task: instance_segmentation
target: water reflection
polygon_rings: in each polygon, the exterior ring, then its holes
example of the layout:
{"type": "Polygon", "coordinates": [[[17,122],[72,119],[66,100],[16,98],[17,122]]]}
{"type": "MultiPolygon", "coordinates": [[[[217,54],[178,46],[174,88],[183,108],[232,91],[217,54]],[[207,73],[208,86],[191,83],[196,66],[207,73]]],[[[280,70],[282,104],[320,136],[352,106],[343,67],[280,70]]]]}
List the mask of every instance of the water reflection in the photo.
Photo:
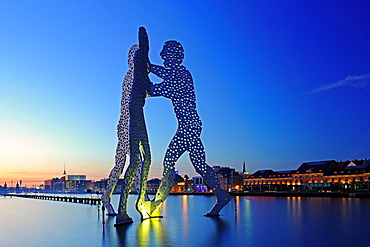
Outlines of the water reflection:
{"type": "Polygon", "coordinates": [[[230,239],[230,233],[234,228],[230,226],[230,224],[226,221],[219,217],[211,217],[210,220],[212,224],[210,225],[212,234],[208,234],[208,240],[205,241],[211,245],[215,246],[227,246],[234,241],[230,239]]]}
{"type": "Polygon", "coordinates": [[[155,219],[150,219],[142,221],[140,225],[138,226],[137,231],[137,241],[136,246],[168,246],[168,240],[166,232],[164,227],[163,226],[160,218],[153,218],[155,219]]]}
{"type": "Polygon", "coordinates": [[[370,199],[346,198],[323,198],[289,197],[285,198],[271,197],[238,197],[221,211],[221,216],[213,218],[202,216],[214,205],[214,198],[201,196],[169,196],[163,208],[163,218],[140,221],[140,216],[134,208],[134,197],[129,212],[135,223],[114,227],[115,217],[103,216],[96,206],[72,203],[25,199],[0,199],[0,210],[7,213],[0,214],[1,246],[59,246],[63,247],[68,246],[206,246],[351,246],[370,246],[370,240],[366,226],[370,220],[370,199]],[[25,226],[29,226],[26,231],[18,232],[25,226]]]}
{"type": "MultiPolygon", "coordinates": [[[[123,224],[118,227],[116,227],[116,231],[118,236],[118,241],[119,245],[117,246],[130,246],[131,238],[130,234],[129,233],[129,229],[133,227],[132,224],[123,224]]],[[[112,231],[109,232],[109,238],[103,240],[103,247],[105,243],[105,246],[115,246],[112,244],[116,241],[113,241],[116,239],[112,228],[112,231]]]]}
{"type": "Polygon", "coordinates": [[[236,242],[240,239],[246,238],[250,238],[250,236],[249,236],[253,230],[253,227],[251,211],[252,210],[251,206],[251,202],[249,198],[245,197],[239,197],[239,196],[235,198],[235,220],[234,222],[235,234],[237,237],[236,242]],[[239,226],[243,225],[243,227],[239,226]]]}
{"type": "Polygon", "coordinates": [[[184,195],[180,198],[182,198],[182,206],[181,210],[182,220],[182,224],[183,228],[182,232],[185,236],[189,235],[189,216],[188,218],[189,199],[188,195],[184,195]]]}

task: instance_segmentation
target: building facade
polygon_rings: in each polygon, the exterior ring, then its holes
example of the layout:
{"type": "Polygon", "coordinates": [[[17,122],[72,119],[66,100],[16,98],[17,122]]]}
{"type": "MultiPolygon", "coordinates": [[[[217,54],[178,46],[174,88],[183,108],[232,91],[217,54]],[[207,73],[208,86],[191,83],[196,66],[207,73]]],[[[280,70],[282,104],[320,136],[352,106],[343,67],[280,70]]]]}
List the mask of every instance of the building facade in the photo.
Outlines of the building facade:
{"type": "Polygon", "coordinates": [[[86,180],[86,175],[66,175],[60,178],[55,178],[47,180],[44,181],[44,192],[59,193],[82,193],[92,191],[94,191],[95,187],[95,181],[91,180],[86,180]]]}
{"type": "Polygon", "coordinates": [[[302,164],[295,170],[282,171],[264,170],[259,170],[252,174],[247,175],[244,179],[243,191],[256,192],[256,191],[265,192],[287,191],[306,192],[352,192],[357,191],[370,192],[370,160],[359,160],[340,162],[332,160],[327,161],[323,161],[307,162],[302,164]]]}

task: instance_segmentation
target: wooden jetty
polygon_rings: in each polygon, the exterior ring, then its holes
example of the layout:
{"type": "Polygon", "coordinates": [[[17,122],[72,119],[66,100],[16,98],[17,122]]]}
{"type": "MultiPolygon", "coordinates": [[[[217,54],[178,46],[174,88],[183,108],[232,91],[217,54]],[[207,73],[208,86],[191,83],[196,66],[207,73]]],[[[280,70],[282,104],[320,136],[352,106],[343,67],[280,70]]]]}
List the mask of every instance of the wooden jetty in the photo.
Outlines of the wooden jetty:
{"type": "Polygon", "coordinates": [[[57,201],[65,202],[78,203],[94,205],[98,205],[102,202],[100,198],[91,198],[83,197],[85,198],[79,197],[63,196],[49,195],[41,194],[43,195],[31,194],[2,194],[2,196],[7,197],[18,197],[34,199],[46,200],[57,201]]]}

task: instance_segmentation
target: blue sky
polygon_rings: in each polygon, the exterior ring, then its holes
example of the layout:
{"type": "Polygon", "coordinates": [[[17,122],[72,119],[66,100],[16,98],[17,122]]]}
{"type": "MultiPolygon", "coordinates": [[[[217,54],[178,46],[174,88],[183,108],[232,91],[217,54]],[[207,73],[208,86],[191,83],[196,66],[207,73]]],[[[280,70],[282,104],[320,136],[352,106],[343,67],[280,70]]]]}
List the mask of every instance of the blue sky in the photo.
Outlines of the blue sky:
{"type": "MultiPolygon", "coordinates": [[[[234,167],[239,171],[245,161],[250,172],[260,169],[294,169],[303,162],[327,159],[340,160],[370,158],[370,113],[370,1],[198,1],[35,1],[0,1],[0,185],[5,180],[22,180],[37,184],[45,179],[61,175],[65,161],[68,174],[86,174],[91,180],[107,177],[114,164],[115,147],[117,142],[116,129],[119,113],[122,80],[127,70],[127,53],[131,45],[137,42],[137,31],[140,26],[146,27],[150,41],[150,61],[155,64],[162,64],[159,54],[165,41],[178,40],[183,44],[185,51],[184,65],[191,71],[194,80],[197,98],[197,108],[203,123],[202,139],[206,150],[208,164],[234,167]]],[[[176,129],[176,122],[170,101],[162,98],[149,98],[146,103],[145,113],[153,157],[150,177],[160,177],[165,150],[176,129]]],[[[196,175],[186,154],[176,165],[181,174],[196,175]]],[[[151,77],[154,82],[160,82],[157,78],[151,77]]]]}

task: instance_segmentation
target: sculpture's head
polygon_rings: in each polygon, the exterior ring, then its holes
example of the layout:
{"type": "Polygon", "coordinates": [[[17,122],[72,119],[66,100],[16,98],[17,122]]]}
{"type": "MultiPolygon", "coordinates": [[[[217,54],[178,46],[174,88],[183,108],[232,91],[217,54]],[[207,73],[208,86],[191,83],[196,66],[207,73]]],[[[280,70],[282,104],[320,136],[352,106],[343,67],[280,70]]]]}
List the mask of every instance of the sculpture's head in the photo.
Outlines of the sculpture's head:
{"type": "Polygon", "coordinates": [[[180,42],[174,41],[166,41],[160,55],[164,61],[164,67],[170,68],[171,67],[178,67],[182,62],[184,58],[184,50],[180,42]]]}
{"type": "Polygon", "coordinates": [[[129,51],[128,56],[128,64],[130,69],[133,69],[134,67],[134,58],[135,52],[139,49],[139,45],[137,44],[133,45],[132,45],[129,51]]]}

